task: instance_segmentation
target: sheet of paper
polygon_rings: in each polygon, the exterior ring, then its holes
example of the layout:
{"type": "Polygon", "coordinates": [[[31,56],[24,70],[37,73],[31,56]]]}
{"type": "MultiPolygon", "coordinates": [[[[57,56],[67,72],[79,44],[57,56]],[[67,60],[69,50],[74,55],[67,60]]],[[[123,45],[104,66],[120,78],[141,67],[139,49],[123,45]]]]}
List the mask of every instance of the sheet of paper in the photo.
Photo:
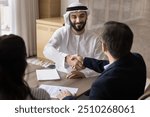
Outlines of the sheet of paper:
{"type": "Polygon", "coordinates": [[[58,95],[61,89],[63,92],[63,90],[67,90],[71,92],[72,95],[76,94],[78,90],[78,88],[67,87],[59,86],[47,85],[43,85],[43,84],[38,87],[41,88],[47,91],[49,94],[51,98],[57,98],[56,95],[58,95]]]}
{"type": "Polygon", "coordinates": [[[56,69],[42,69],[40,70],[36,70],[37,79],[40,80],[56,80],[60,79],[60,77],[56,69]]]}

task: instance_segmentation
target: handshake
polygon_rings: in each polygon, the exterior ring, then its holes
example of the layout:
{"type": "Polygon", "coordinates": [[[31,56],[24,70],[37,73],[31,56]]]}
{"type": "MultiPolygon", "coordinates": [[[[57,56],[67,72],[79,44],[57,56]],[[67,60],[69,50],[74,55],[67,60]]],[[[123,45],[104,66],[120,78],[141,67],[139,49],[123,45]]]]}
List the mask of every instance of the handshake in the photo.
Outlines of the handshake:
{"type": "Polygon", "coordinates": [[[83,57],[82,57],[78,55],[70,55],[66,56],[65,60],[68,65],[71,66],[74,71],[76,71],[77,69],[77,71],[85,68],[83,65],[83,57]]]}
{"type": "Polygon", "coordinates": [[[66,55],[65,61],[68,65],[72,67],[72,69],[71,73],[67,74],[66,78],[70,79],[81,78],[85,78],[85,76],[82,72],[78,71],[85,68],[83,64],[83,57],[82,57],[78,55],[68,55],[67,57],[66,55]]]}

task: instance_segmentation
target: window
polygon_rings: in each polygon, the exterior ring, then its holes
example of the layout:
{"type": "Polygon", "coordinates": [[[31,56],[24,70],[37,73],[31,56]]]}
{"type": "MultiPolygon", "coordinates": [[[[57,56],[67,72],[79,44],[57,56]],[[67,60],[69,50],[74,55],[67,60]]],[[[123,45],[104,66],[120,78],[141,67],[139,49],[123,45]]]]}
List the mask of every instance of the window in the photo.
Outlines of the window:
{"type": "Polygon", "coordinates": [[[9,0],[0,0],[0,35],[7,34],[11,33],[11,29],[10,26],[11,22],[10,17],[10,11],[9,13],[10,9],[9,0]]]}

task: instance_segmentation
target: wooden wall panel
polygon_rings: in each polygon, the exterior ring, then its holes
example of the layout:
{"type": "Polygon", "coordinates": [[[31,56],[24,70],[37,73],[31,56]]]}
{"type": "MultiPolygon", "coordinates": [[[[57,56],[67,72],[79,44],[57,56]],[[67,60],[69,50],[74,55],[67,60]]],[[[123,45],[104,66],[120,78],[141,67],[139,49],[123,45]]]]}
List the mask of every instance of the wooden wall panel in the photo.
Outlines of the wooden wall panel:
{"type": "Polygon", "coordinates": [[[60,17],[61,2],[61,0],[39,0],[39,18],[43,18],[56,17],[60,17]]]}

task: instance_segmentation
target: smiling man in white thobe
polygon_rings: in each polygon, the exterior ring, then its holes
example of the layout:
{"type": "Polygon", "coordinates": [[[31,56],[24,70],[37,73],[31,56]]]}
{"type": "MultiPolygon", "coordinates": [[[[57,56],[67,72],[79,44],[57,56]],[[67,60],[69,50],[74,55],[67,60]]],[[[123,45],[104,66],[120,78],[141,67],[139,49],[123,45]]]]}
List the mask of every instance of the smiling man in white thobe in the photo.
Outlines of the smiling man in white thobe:
{"type": "Polygon", "coordinates": [[[97,34],[90,30],[87,30],[86,25],[87,20],[89,13],[87,6],[86,6],[81,3],[76,2],[69,5],[66,10],[66,13],[64,14],[65,26],[62,27],[56,30],[45,47],[43,52],[46,58],[47,58],[55,62],[56,68],[58,70],[67,73],[67,78],[80,78],[84,77],[88,78],[89,77],[98,76],[99,74],[94,71],[87,68],[83,70],[77,71],[73,70],[75,62],[72,58],[72,56],[79,55],[83,56],[84,57],[92,57],[96,59],[103,59],[104,56],[101,51],[101,44],[100,39],[99,39],[97,34]]]}

